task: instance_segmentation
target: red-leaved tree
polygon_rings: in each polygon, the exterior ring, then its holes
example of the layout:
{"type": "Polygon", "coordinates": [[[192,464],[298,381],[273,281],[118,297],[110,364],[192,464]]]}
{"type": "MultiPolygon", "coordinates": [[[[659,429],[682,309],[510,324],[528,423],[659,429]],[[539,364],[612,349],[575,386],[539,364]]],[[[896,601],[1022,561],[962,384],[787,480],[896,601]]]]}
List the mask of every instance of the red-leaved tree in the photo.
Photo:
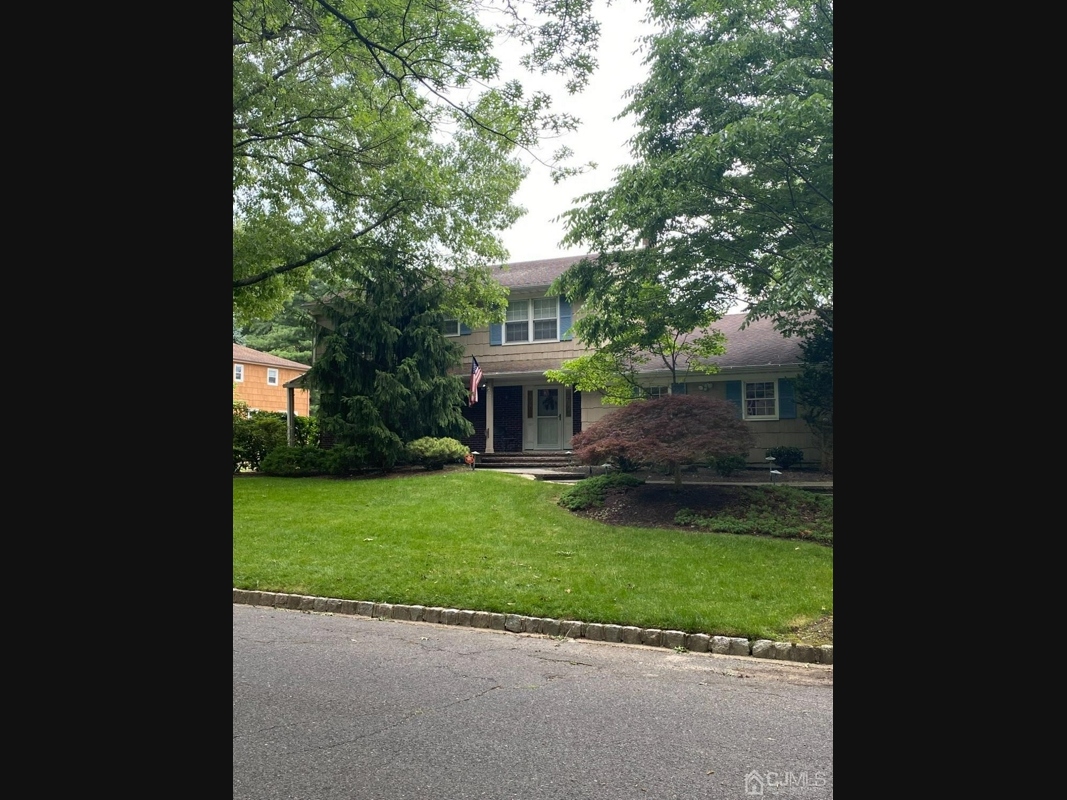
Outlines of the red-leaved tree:
{"type": "Polygon", "coordinates": [[[671,395],[651,400],[638,400],[615,411],[576,435],[571,442],[575,459],[584,464],[598,464],[614,458],[619,464],[642,465],[664,468],[674,475],[675,487],[681,487],[681,468],[684,464],[703,463],[729,456],[741,455],[747,457],[749,450],[755,446],[755,438],[745,422],[739,418],[736,406],[727,401],[702,395],[671,395]]]}

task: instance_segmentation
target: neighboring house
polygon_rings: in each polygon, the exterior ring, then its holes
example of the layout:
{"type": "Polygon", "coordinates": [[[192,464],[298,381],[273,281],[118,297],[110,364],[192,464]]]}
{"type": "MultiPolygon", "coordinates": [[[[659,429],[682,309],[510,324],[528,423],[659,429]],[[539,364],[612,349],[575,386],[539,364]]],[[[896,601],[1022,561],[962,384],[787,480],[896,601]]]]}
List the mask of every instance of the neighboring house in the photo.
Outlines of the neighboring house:
{"type": "Polygon", "coordinates": [[[310,368],[306,365],[236,344],[233,344],[233,400],[243,400],[252,409],[264,411],[287,412],[291,394],[292,410],[296,416],[310,416],[309,392],[305,389],[292,387],[286,384],[299,378],[310,368]]]}
{"type": "MultiPolygon", "coordinates": [[[[472,355],[483,372],[478,402],[464,413],[475,426],[475,434],[464,442],[474,449],[485,452],[569,450],[572,436],[618,407],[603,404],[598,393],[581,393],[547,380],[543,373],[587,351],[570,333],[575,311],[565,298],[546,296],[549,285],[582,256],[510,264],[493,270],[498,281],[510,290],[507,322],[471,331],[456,320],[446,322],[446,334],[459,337],[464,348],[464,371],[469,381],[472,355]]],[[[758,441],[749,455],[750,464],[765,464],[765,449],[778,446],[802,447],[807,462],[819,462],[821,453],[816,438],[797,413],[793,380],[801,370],[800,341],[783,337],[767,319],[758,321],[741,330],[745,314],[732,314],[711,326],[727,335],[725,354],[711,360],[720,367],[716,374],[691,373],[682,383],[671,385],[671,372],[650,362],[640,369],[641,382],[652,390],[652,395],[703,392],[735,403],[758,441]]]]}

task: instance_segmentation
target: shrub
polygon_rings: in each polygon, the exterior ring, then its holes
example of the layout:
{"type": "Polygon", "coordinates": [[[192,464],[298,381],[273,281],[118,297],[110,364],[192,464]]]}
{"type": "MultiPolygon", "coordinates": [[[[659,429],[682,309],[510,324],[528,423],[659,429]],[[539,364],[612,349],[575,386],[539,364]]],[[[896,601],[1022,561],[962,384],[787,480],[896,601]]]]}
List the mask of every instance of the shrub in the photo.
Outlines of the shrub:
{"type": "Polygon", "coordinates": [[[562,493],[557,504],[574,512],[595,506],[602,506],[607,493],[612,490],[623,489],[627,487],[642,485],[644,481],[632,475],[624,473],[611,473],[584,479],[562,493]]]}
{"type": "Polygon", "coordinates": [[[322,463],[322,469],[329,475],[341,477],[357,473],[369,468],[367,452],[364,448],[352,446],[336,446],[326,451],[322,463]]]}
{"type": "Polygon", "coordinates": [[[320,475],[325,472],[325,464],[326,452],[315,446],[284,446],[273,450],[263,458],[260,467],[261,471],[271,476],[286,477],[304,477],[320,475]]]}
{"type": "MultiPolygon", "coordinates": [[[[294,416],[294,424],[295,445],[300,446],[309,446],[318,444],[318,422],[314,417],[294,416]]],[[[284,423],[285,415],[281,415],[284,423]]]]}
{"type": "Polygon", "coordinates": [[[754,488],[738,488],[738,496],[745,501],[735,510],[706,517],[687,509],[680,510],[675,517],[675,524],[699,528],[710,532],[769,536],[807,540],[833,546],[833,498],[829,495],[823,495],[783,486],[754,488]]]}
{"type": "Polygon", "coordinates": [[[575,459],[582,464],[599,464],[613,458],[617,463],[627,462],[665,468],[674,475],[676,488],[681,486],[681,465],[699,463],[748,451],[756,441],[746,423],[738,417],[736,406],[727,401],[706,396],[690,395],[670,395],[657,399],[636,401],[611,413],[574,436],[572,446],[575,459]]]}
{"type": "Polygon", "coordinates": [[[242,469],[259,470],[263,458],[273,450],[286,445],[287,441],[286,424],[275,415],[252,412],[252,417],[246,417],[235,414],[233,418],[233,436],[234,472],[242,469]]]}
{"type": "MultiPolygon", "coordinates": [[[[274,450],[288,445],[288,431],[287,416],[284,412],[250,411],[245,401],[233,401],[233,452],[235,473],[241,469],[260,470],[265,457],[274,450]]],[[[294,421],[295,445],[300,446],[310,446],[318,443],[318,424],[314,418],[295,416],[294,421]]]]}
{"type": "Polygon", "coordinates": [[[723,455],[715,458],[710,461],[709,466],[715,469],[718,474],[723,477],[728,477],[746,468],[747,464],[747,460],[745,456],[737,454],[731,455],[723,455]]]}
{"type": "Polygon", "coordinates": [[[804,459],[804,454],[802,449],[798,447],[777,446],[773,448],[767,449],[765,455],[775,459],[775,466],[784,469],[788,469],[794,465],[802,463],[804,459]]]}
{"type": "Polygon", "coordinates": [[[444,464],[456,462],[462,459],[468,452],[467,446],[452,438],[446,438],[423,437],[409,443],[406,447],[406,454],[413,463],[421,463],[426,470],[443,469],[444,464]]]}

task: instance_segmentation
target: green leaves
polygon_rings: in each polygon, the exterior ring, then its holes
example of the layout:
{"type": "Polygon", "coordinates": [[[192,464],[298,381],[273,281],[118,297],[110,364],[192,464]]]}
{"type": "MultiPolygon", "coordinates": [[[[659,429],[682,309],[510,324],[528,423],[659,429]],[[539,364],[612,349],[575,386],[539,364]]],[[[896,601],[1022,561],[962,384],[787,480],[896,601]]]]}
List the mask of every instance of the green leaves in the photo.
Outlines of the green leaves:
{"type": "Polygon", "coordinates": [[[583,304],[572,329],[577,337],[596,354],[565,362],[562,369],[547,372],[549,379],[576,386],[580,391],[601,391],[607,404],[624,405],[643,393],[638,374],[652,369],[670,373],[670,383],[681,383],[692,373],[711,374],[718,368],[706,359],[724,353],[724,336],[708,327],[720,318],[719,310],[723,305],[719,282],[709,281],[700,286],[688,286],[689,276],[674,276],[677,265],[661,257],[658,251],[641,250],[618,253],[612,262],[605,259],[581,261],[562,275],[550,290],[583,304]]]}
{"type": "Polygon", "coordinates": [[[742,292],[751,303],[750,318],[772,317],[784,324],[833,301],[833,2],[797,2],[793,0],[731,0],[726,5],[708,0],[653,0],[651,17],[662,26],[660,33],[648,39],[649,79],[634,90],[627,111],[636,115],[639,127],[633,146],[634,164],[620,172],[613,188],[581,198],[579,206],[567,213],[567,244],[587,246],[613,261],[645,240],[660,268],[656,276],[669,281],[696,308],[704,308],[713,296],[742,292]]]}
{"type": "MultiPolygon", "coordinates": [[[[233,5],[233,309],[241,322],[269,318],[293,292],[306,288],[313,276],[338,288],[362,269],[371,253],[404,248],[406,266],[415,269],[464,269],[506,259],[499,237],[522,213],[511,201],[526,171],[515,155],[516,148],[534,146],[543,131],[573,128],[573,120],[552,114],[550,98],[543,94],[525,95],[518,81],[501,82],[493,47],[493,31],[482,22],[480,5],[462,0],[332,0],[237,0],[233,5]]],[[[532,67],[580,75],[592,68],[587,49],[594,47],[598,31],[591,21],[589,0],[537,0],[531,4],[543,15],[536,24],[525,24],[517,14],[524,5],[506,5],[506,18],[535,50],[532,67]]]]}

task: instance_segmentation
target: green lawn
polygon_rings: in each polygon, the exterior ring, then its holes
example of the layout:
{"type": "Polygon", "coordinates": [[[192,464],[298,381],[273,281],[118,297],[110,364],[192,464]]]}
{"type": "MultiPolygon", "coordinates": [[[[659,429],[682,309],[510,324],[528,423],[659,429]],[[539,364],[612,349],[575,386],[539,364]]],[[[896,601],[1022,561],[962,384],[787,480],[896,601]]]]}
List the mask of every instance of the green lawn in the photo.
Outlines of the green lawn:
{"type": "Polygon", "coordinates": [[[458,608],[756,638],[788,639],[791,629],[833,612],[833,549],[806,542],[729,534],[614,527],[579,518],[555,503],[566,487],[489,471],[450,470],[403,477],[351,480],[242,477],[233,479],[233,587],[347,599],[458,608]]]}

